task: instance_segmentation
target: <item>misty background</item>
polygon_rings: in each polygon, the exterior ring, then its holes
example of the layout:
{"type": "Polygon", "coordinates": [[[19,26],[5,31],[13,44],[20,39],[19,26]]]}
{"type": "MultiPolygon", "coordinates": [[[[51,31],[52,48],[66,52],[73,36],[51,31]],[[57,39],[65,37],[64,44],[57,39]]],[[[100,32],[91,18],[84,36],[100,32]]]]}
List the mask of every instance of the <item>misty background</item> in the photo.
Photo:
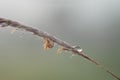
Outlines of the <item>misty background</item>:
{"type": "MultiPolygon", "coordinates": [[[[23,24],[35,27],[48,32],[57,37],[68,42],[72,45],[80,45],[83,49],[86,54],[104,65],[110,69],[114,73],[120,76],[120,20],[120,0],[0,0],[0,17],[20,22],[23,24]]],[[[13,34],[10,33],[13,28],[9,27],[5,28],[0,28],[0,80],[81,80],[79,79],[86,80],[116,80],[105,72],[97,67],[92,63],[85,59],[77,55],[71,57],[72,54],[68,52],[63,52],[60,54],[56,54],[57,48],[60,46],[56,45],[53,49],[46,51],[43,50],[43,43],[42,39],[31,34],[31,33],[19,30],[13,34]]]]}

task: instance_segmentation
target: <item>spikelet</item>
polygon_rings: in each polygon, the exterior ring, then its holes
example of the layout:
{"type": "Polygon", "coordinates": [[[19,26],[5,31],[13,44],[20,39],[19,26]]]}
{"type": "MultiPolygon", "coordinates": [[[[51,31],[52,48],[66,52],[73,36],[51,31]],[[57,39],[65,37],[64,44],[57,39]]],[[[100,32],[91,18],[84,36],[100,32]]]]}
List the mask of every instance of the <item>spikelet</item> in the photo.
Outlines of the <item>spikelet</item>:
{"type": "Polygon", "coordinates": [[[12,34],[18,30],[15,28],[11,30],[11,34],[12,34]]]}
{"type": "Polygon", "coordinates": [[[61,53],[63,49],[63,47],[61,47],[57,49],[57,54],[61,53]]]}
{"type": "Polygon", "coordinates": [[[52,41],[48,38],[42,38],[44,39],[44,43],[43,47],[44,45],[44,50],[47,50],[54,47],[54,42],[52,41]]]}

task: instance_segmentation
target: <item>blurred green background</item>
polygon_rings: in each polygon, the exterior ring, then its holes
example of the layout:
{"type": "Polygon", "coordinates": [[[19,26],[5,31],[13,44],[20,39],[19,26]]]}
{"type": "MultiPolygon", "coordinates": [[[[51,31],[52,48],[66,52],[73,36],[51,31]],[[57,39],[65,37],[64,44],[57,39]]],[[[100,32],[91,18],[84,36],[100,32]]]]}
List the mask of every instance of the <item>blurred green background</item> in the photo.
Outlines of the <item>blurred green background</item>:
{"type": "MultiPolygon", "coordinates": [[[[0,0],[0,17],[6,18],[17,21],[30,26],[33,26],[48,32],[68,42],[72,45],[80,45],[83,49],[86,54],[104,65],[110,69],[114,73],[120,76],[120,4],[120,0],[0,0]]],[[[57,48],[60,46],[56,45],[53,49],[46,51],[43,50],[43,42],[41,38],[35,36],[28,32],[20,31],[15,32],[14,34],[10,34],[10,31],[14,28],[7,27],[9,28],[0,28],[0,80],[116,80],[104,71],[95,66],[94,64],[83,58],[77,55],[71,57],[72,54],[68,52],[63,52],[60,54],[56,54],[57,48]]]]}

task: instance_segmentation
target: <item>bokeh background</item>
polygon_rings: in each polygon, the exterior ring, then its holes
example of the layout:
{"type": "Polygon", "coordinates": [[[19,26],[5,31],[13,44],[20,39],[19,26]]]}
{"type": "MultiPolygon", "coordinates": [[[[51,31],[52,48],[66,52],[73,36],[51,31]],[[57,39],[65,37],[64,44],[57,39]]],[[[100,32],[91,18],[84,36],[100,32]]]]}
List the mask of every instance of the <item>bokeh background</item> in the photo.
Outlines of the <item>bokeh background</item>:
{"type": "MultiPolygon", "coordinates": [[[[107,67],[114,73],[120,76],[120,0],[0,0],[0,17],[9,19],[17,21],[22,23],[26,25],[33,26],[48,32],[68,42],[72,45],[80,45],[83,49],[86,54],[93,58],[107,67]]],[[[95,66],[94,64],[85,59],[81,57],[76,55],[71,57],[72,54],[68,52],[63,52],[60,54],[56,54],[57,48],[60,46],[56,45],[53,49],[46,51],[43,50],[43,42],[41,38],[35,36],[28,32],[18,31],[13,34],[10,33],[13,28],[7,27],[9,28],[0,28],[0,80],[116,80],[104,71],[95,66]]]]}

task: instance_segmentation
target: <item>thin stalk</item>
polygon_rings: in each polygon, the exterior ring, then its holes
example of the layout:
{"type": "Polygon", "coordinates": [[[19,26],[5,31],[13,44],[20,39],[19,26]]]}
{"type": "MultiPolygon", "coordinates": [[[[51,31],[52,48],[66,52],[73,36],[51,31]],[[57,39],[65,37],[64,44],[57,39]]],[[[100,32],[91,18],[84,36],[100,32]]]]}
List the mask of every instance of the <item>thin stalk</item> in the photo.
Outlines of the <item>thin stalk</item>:
{"type": "Polygon", "coordinates": [[[100,68],[105,71],[113,77],[117,79],[118,80],[120,80],[120,78],[109,70],[107,69],[99,63],[90,57],[86,55],[83,51],[79,51],[79,50],[73,47],[73,46],[66,42],[48,33],[39,29],[38,29],[28,26],[21,24],[18,22],[6,19],[2,18],[0,18],[0,23],[1,27],[5,27],[10,26],[16,28],[22,29],[27,31],[30,32],[31,32],[35,35],[39,36],[40,37],[47,38],[55,43],[56,43],[61,46],[65,48],[65,50],[71,51],[73,54],[77,54],[88,60],[96,65],[100,68]]]}

